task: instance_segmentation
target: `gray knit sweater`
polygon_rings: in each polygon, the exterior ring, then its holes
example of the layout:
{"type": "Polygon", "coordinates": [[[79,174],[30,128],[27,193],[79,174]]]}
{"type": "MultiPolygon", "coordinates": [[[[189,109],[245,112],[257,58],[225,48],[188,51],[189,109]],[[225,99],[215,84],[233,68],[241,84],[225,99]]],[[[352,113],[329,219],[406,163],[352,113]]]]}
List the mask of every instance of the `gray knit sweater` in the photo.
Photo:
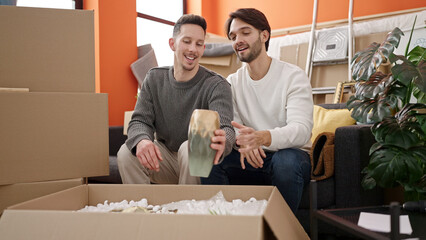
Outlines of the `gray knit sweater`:
{"type": "Polygon", "coordinates": [[[231,89],[229,83],[221,76],[201,66],[193,79],[186,82],[177,82],[173,75],[173,67],[161,67],[151,69],[147,74],[140,92],[128,129],[128,137],[126,144],[134,155],[136,152],[136,147],[137,143],[144,139],[154,140],[154,133],[156,133],[156,139],[161,142],[172,151],[177,152],[181,144],[188,139],[188,129],[190,120],[192,113],[195,109],[207,109],[217,111],[220,117],[220,126],[226,133],[226,145],[223,157],[231,152],[232,146],[235,141],[235,132],[231,122],[233,118],[232,95],[231,89]]]}

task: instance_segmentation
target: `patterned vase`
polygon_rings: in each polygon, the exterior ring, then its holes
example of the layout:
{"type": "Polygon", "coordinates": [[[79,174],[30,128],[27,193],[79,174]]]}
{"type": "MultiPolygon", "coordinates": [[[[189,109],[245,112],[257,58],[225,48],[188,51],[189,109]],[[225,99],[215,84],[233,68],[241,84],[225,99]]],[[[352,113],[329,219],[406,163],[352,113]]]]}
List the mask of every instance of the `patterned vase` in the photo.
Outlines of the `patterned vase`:
{"type": "Polygon", "coordinates": [[[214,135],[214,131],[219,128],[219,115],[216,111],[195,109],[191,117],[188,133],[189,162],[190,176],[208,177],[213,166],[213,163],[216,152],[216,150],[214,150],[210,147],[211,139],[214,135]]]}

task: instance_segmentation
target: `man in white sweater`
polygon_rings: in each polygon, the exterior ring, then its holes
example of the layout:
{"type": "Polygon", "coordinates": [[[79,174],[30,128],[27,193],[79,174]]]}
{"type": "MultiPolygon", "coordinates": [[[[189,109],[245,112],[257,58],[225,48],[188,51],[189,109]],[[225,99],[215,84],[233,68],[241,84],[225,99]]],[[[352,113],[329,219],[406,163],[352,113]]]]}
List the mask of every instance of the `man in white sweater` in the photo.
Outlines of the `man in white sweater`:
{"type": "Polygon", "coordinates": [[[226,25],[228,37],[232,42],[234,50],[240,60],[247,63],[235,73],[227,77],[232,89],[234,113],[234,120],[232,124],[238,132],[235,149],[224,160],[221,164],[215,165],[208,178],[202,178],[202,184],[231,184],[236,182],[242,184],[241,179],[248,180],[249,184],[269,182],[277,187],[294,213],[298,208],[304,186],[309,183],[311,167],[307,150],[311,144],[310,140],[313,123],[313,103],[311,86],[305,72],[296,66],[272,58],[267,55],[267,51],[270,37],[270,26],[263,13],[255,9],[239,9],[231,14],[226,25]]]}

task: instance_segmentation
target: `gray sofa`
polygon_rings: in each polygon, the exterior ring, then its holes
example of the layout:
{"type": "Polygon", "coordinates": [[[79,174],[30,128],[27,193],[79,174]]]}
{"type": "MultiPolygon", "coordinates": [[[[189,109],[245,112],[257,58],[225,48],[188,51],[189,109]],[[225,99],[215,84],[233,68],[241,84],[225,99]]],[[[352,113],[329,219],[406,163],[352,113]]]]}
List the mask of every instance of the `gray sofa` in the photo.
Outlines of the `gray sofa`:
{"type": "MultiPolygon", "coordinates": [[[[362,176],[361,171],[369,163],[369,151],[371,146],[376,142],[371,132],[371,125],[352,125],[337,128],[335,132],[334,165],[335,172],[333,177],[323,180],[317,182],[318,190],[317,199],[318,209],[335,208],[347,208],[365,206],[380,205],[384,203],[384,194],[383,189],[379,188],[371,190],[364,190],[361,185],[362,176]]],[[[302,200],[296,215],[305,230],[309,231],[309,187],[306,187],[302,196],[302,200]]],[[[320,222],[319,228],[319,232],[328,233],[335,233],[336,230],[320,222]]],[[[346,104],[323,104],[319,106],[329,109],[339,109],[346,108],[346,104]]]]}
{"type": "MultiPolygon", "coordinates": [[[[371,125],[353,125],[338,128],[335,133],[335,174],[330,178],[324,180],[318,181],[318,190],[317,203],[319,209],[356,207],[383,204],[383,189],[376,189],[367,191],[362,188],[361,183],[362,176],[361,171],[367,164],[369,160],[369,150],[371,146],[375,141],[370,129],[371,125]]],[[[121,179],[118,170],[116,162],[116,155],[121,145],[125,142],[126,138],[123,134],[123,127],[120,126],[116,127],[110,127],[109,134],[110,132],[110,176],[102,177],[89,178],[89,183],[121,183],[121,179]]],[[[305,187],[302,197],[302,200],[296,215],[300,222],[307,232],[309,232],[309,209],[310,205],[309,198],[309,187],[305,187]]],[[[319,233],[335,233],[335,229],[319,222],[319,233]]],[[[346,108],[345,104],[323,104],[322,107],[330,109],[335,109],[346,108]]],[[[231,180],[231,184],[253,184],[242,179],[231,180]]],[[[262,185],[269,185],[266,178],[262,185]]]]}

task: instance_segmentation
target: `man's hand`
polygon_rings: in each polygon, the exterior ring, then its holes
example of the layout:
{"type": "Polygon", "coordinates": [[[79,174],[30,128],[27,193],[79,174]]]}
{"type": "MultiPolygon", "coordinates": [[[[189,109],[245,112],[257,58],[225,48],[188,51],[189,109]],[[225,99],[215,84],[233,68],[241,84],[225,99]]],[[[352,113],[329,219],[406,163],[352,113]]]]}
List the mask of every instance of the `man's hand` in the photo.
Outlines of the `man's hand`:
{"type": "Polygon", "coordinates": [[[247,159],[247,162],[252,166],[255,168],[262,168],[264,163],[263,158],[266,158],[266,155],[264,151],[260,146],[258,149],[255,149],[247,153],[248,152],[242,153],[240,153],[240,160],[242,168],[243,169],[245,169],[244,159],[247,159]]]}
{"type": "Polygon", "coordinates": [[[214,165],[216,165],[219,163],[219,159],[220,159],[225,149],[226,138],[226,134],[224,130],[222,129],[218,129],[214,131],[214,135],[216,135],[211,138],[211,142],[212,142],[210,146],[212,149],[217,151],[214,160],[214,165]]]}
{"type": "Polygon", "coordinates": [[[239,150],[240,153],[245,153],[246,155],[250,153],[253,153],[253,151],[259,149],[262,145],[269,146],[271,143],[271,136],[269,131],[257,131],[252,128],[243,125],[233,121],[230,123],[236,128],[239,130],[239,134],[236,138],[236,144],[242,146],[239,150]]]}
{"type": "Polygon", "coordinates": [[[159,160],[161,161],[163,160],[159,149],[152,141],[145,139],[143,139],[137,144],[136,149],[136,155],[142,165],[147,168],[158,172],[159,170],[159,160]]]}

